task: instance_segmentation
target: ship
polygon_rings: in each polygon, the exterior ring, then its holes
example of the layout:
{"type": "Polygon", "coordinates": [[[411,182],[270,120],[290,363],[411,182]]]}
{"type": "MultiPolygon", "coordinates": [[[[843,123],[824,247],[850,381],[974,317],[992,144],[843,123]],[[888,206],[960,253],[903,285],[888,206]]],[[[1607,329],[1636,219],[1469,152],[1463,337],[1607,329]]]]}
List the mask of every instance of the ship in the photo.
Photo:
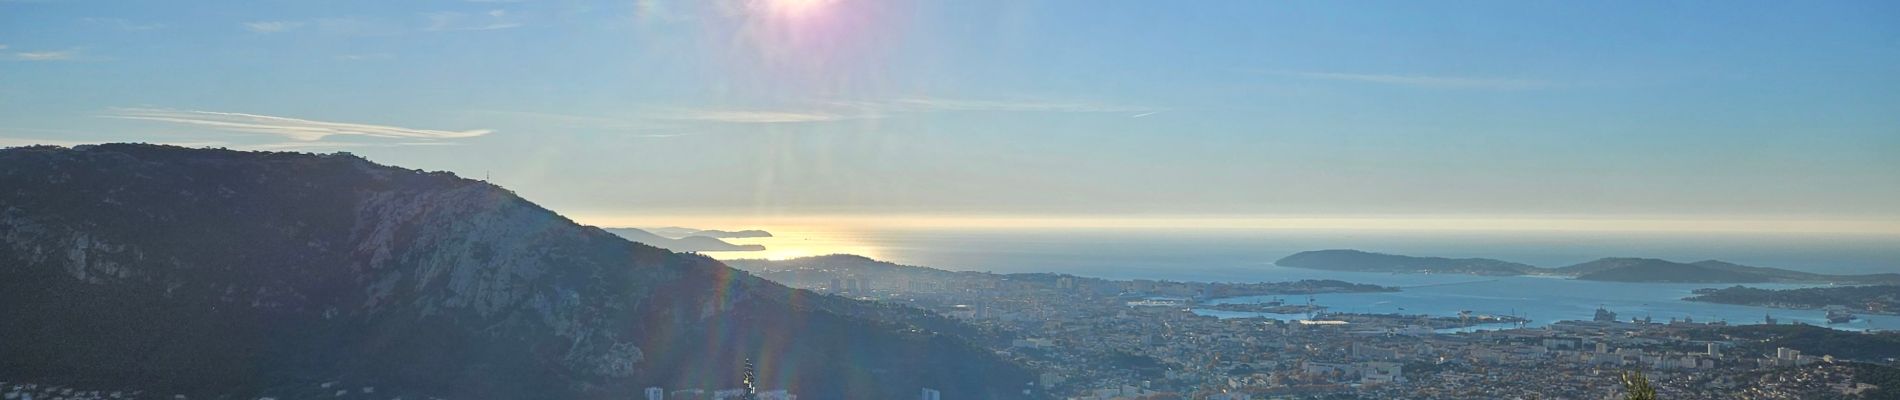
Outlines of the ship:
{"type": "Polygon", "coordinates": [[[1835,324],[1847,323],[1856,320],[1858,317],[1853,314],[1843,306],[1829,306],[1824,309],[1827,311],[1826,316],[1828,323],[1835,324]]]}
{"type": "Polygon", "coordinates": [[[1617,318],[1617,314],[1604,308],[1600,307],[1595,312],[1594,321],[1601,322],[1615,322],[1617,318]]]}

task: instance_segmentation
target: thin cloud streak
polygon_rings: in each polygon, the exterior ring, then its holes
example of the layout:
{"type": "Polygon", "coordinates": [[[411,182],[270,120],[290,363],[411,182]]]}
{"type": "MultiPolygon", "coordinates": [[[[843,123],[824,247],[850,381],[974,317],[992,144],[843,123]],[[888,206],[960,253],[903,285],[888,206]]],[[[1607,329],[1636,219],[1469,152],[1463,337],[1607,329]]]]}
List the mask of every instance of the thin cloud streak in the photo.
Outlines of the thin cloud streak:
{"type": "Polygon", "coordinates": [[[277,33],[290,31],[298,29],[306,25],[306,23],[297,21],[254,21],[241,24],[245,29],[255,33],[277,33]]]}
{"type": "Polygon", "coordinates": [[[457,146],[461,143],[445,142],[409,142],[387,143],[352,142],[283,142],[275,143],[236,146],[244,148],[259,150],[296,150],[319,149],[350,148],[381,147],[405,147],[428,146],[457,146]]]}
{"type": "Polygon", "coordinates": [[[660,118],[667,119],[674,119],[713,122],[759,124],[772,123],[797,123],[824,122],[869,117],[860,115],[856,117],[824,113],[790,111],[747,110],[678,110],[660,118]]]}
{"type": "Polygon", "coordinates": [[[1539,89],[1561,86],[1558,82],[1529,79],[1437,76],[1380,74],[1298,71],[1265,71],[1270,74],[1310,79],[1355,82],[1430,88],[1461,89],[1514,90],[1539,89]]]}
{"type": "Polygon", "coordinates": [[[68,50],[50,51],[24,52],[18,52],[11,55],[11,59],[22,61],[68,61],[78,59],[80,54],[80,49],[66,49],[68,50]]]}
{"type": "Polygon", "coordinates": [[[163,122],[206,127],[225,131],[276,135],[296,141],[313,142],[332,136],[360,136],[393,139],[445,140],[477,137],[489,134],[492,130],[482,129],[462,131],[432,130],[368,124],[318,121],[284,117],[239,113],[202,111],[154,109],[135,109],[119,109],[102,117],[121,119],[163,122]]]}
{"type": "Polygon", "coordinates": [[[390,59],[396,58],[393,54],[385,53],[371,53],[369,54],[348,54],[338,55],[333,58],[338,60],[349,61],[379,60],[390,59]]]}
{"type": "Polygon", "coordinates": [[[80,20],[86,23],[107,26],[126,31],[145,31],[165,28],[167,25],[160,23],[154,23],[142,24],[119,18],[86,17],[80,20]]]}
{"type": "MultiPolygon", "coordinates": [[[[943,112],[1034,112],[1057,113],[1132,113],[1135,119],[1165,111],[1158,108],[1074,102],[1051,102],[996,100],[971,100],[917,97],[875,101],[841,101],[821,102],[802,107],[768,108],[654,108],[626,119],[519,111],[473,110],[473,112],[510,118],[531,119],[548,123],[606,129],[674,130],[683,128],[682,124],[701,123],[736,124],[803,124],[887,118],[908,114],[943,112]]],[[[672,137],[685,135],[663,134],[649,137],[672,137]]]]}
{"type": "Polygon", "coordinates": [[[423,30],[430,31],[474,31],[508,29],[525,26],[504,10],[496,9],[480,14],[487,17],[473,16],[459,12],[440,12],[425,14],[428,24],[423,30]]]}
{"type": "Polygon", "coordinates": [[[1138,113],[1160,111],[1153,108],[1145,107],[1077,102],[1028,101],[1014,100],[980,100],[919,97],[915,98],[902,98],[883,102],[859,103],[869,109],[899,112],[983,111],[988,112],[1049,112],[1072,113],[1138,113]]]}

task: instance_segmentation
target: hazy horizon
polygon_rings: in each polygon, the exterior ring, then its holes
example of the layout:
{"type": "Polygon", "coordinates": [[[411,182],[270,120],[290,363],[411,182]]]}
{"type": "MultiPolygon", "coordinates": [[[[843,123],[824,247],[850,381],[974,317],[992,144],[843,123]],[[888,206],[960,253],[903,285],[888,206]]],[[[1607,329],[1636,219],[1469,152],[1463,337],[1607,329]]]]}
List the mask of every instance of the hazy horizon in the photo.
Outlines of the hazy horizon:
{"type": "Polygon", "coordinates": [[[1205,278],[1274,280],[1271,276],[1247,276],[1246,272],[1298,251],[1352,249],[1417,256],[1493,258],[1545,267],[1560,267],[1608,257],[1659,258],[1683,263],[1714,259],[1750,265],[1837,274],[1885,273],[1900,268],[1900,235],[1757,232],[1618,231],[1446,229],[1397,229],[1371,220],[1372,228],[1330,227],[1215,227],[1184,225],[1106,226],[1001,226],[962,224],[873,223],[774,223],[763,220],[722,219],[716,220],[673,219],[668,221],[727,222],[733,225],[698,225],[577,222],[606,227],[656,228],[666,226],[724,230],[763,229],[774,237],[725,239],[733,243],[764,245],[765,251],[718,251],[702,253],[720,259],[784,259],[834,254],[853,254],[886,261],[944,269],[1007,272],[1057,272],[1100,277],[1136,277],[1181,279],[1185,269],[1205,278]]]}

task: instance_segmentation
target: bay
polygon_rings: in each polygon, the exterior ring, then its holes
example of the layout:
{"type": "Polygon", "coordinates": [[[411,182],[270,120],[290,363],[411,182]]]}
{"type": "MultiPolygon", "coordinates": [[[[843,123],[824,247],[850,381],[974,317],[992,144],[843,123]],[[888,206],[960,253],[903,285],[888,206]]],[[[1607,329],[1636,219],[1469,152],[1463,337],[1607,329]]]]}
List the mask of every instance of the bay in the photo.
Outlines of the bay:
{"type": "MultiPolygon", "coordinates": [[[[708,253],[718,258],[784,258],[849,252],[891,262],[944,269],[1006,273],[1048,272],[1114,279],[1245,282],[1327,279],[1402,287],[1401,293],[1319,294],[1312,300],[1340,312],[1420,314],[1452,317],[1463,311],[1528,317],[1534,327],[1561,320],[1590,320],[1599,306],[1618,313],[1623,320],[1646,316],[1663,323],[1671,318],[1753,325],[1770,315],[1784,323],[1799,322],[1845,329],[1900,329],[1900,317],[1867,315],[1850,324],[1825,325],[1824,312],[1682,301],[1696,289],[1733,286],[1729,284],[1676,284],[1597,282],[1550,277],[1483,277],[1462,275],[1364,273],[1287,268],[1273,265],[1274,260],[1299,251],[1344,248],[1423,256],[1496,258],[1548,267],[1569,265],[1604,257],[1654,257],[1686,262],[1708,259],[1826,273],[1872,273],[1900,271],[1900,238],[1759,234],[1684,234],[1572,232],[1430,232],[1278,230],[861,230],[781,229],[771,238],[736,239],[732,242],[766,244],[768,252],[708,253]]],[[[1779,289],[1812,285],[1747,284],[1752,287],[1779,289]]],[[[1203,314],[1230,317],[1251,315],[1203,310],[1203,314]]],[[[1226,301],[1260,301],[1245,298],[1226,301]]]]}

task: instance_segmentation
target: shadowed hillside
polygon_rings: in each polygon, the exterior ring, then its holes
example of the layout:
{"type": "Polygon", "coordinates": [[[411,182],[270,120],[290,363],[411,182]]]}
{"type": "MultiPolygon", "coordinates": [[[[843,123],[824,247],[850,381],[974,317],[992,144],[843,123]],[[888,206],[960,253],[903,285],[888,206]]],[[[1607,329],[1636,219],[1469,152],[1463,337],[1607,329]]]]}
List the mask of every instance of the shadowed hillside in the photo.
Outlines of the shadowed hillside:
{"type": "Polygon", "coordinates": [[[277,396],[332,381],[384,388],[378,393],[477,398],[628,398],[646,386],[716,389],[738,387],[745,358],[757,361],[762,389],[788,389],[805,399],[913,397],[921,387],[941,388],[946,398],[1019,398],[1028,373],[956,338],[914,326],[944,323],[938,317],[795,290],[750,276],[704,257],[667,252],[577,224],[489,183],[379,165],[345,154],[261,153],[125,144],[67,147],[0,149],[0,268],[0,362],[0,377],[165,390],[200,397],[277,396]]]}

